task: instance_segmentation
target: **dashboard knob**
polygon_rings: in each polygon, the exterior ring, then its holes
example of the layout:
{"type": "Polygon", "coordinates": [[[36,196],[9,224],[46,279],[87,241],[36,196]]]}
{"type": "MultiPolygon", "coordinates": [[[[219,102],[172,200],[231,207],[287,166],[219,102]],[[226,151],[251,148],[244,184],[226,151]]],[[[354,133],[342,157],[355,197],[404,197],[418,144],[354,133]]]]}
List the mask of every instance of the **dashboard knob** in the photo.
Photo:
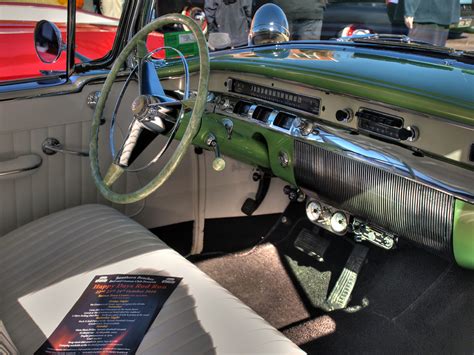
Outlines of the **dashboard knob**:
{"type": "Polygon", "coordinates": [[[299,122],[297,122],[297,126],[299,129],[301,135],[304,136],[308,136],[313,130],[313,124],[307,120],[299,119],[299,122]]]}
{"type": "Polygon", "coordinates": [[[418,137],[418,131],[417,127],[413,126],[408,126],[408,127],[400,129],[398,133],[400,141],[401,140],[415,141],[418,137]]]}
{"type": "Polygon", "coordinates": [[[351,109],[341,109],[343,110],[338,110],[336,113],[336,120],[340,122],[349,122],[351,121],[353,117],[353,113],[351,109]]]}
{"type": "Polygon", "coordinates": [[[218,157],[214,159],[212,163],[212,166],[214,170],[219,172],[224,170],[226,165],[225,160],[219,157],[218,157]]]}

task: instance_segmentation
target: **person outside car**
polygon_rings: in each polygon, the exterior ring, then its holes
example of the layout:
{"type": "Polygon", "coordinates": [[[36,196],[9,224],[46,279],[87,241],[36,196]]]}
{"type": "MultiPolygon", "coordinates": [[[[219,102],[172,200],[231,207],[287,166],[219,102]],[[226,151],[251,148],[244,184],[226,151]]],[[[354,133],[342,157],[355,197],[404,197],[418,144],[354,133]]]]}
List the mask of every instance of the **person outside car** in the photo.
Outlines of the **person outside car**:
{"type": "Polygon", "coordinates": [[[405,24],[409,31],[408,35],[411,39],[426,42],[438,46],[445,46],[448,37],[450,25],[459,21],[460,15],[460,4],[459,0],[405,0],[397,5],[400,10],[403,3],[403,16],[405,24]]]}
{"type": "Polygon", "coordinates": [[[328,0],[300,0],[296,1],[292,0],[274,0],[272,2],[281,7],[287,17],[290,27],[290,32],[293,40],[319,40],[321,36],[321,32],[324,12],[328,0]]]}
{"type": "Polygon", "coordinates": [[[208,28],[210,33],[226,33],[230,36],[231,44],[230,42],[231,47],[238,47],[247,45],[248,39],[248,34],[252,17],[252,0],[205,0],[205,5],[204,9],[208,23],[208,28]]]}

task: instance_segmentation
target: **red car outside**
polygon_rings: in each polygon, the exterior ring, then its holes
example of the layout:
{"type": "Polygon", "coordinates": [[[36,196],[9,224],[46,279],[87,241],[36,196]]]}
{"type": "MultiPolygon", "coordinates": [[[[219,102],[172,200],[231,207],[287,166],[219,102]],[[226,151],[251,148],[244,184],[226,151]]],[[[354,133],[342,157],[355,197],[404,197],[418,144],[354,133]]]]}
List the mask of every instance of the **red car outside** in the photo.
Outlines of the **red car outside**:
{"type": "MultiPolygon", "coordinates": [[[[65,71],[66,65],[66,52],[62,53],[58,60],[52,64],[44,63],[36,56],[34,38],[34,30],[37,22],[43,19],[53,22],[61,32],[64,41],[66,37],[66,25],[67,11],[65,7],[59,6],[0,2],[0,82],[38,77],[43,75],[40,71],[65,71]]],[[[105,56],[112,48],[116,33],[118,23],[117,19],[110,18],[78,9],[76,13],[76,52],[80,54],[81,58],[85,57],[92,60],[105,56]]],[[[149,37],[148,46],[151,49],[163,46],[163,36],[158,33],[149,37]]],[[[76,63],[81,61],[76,57],[76,63]]]]}

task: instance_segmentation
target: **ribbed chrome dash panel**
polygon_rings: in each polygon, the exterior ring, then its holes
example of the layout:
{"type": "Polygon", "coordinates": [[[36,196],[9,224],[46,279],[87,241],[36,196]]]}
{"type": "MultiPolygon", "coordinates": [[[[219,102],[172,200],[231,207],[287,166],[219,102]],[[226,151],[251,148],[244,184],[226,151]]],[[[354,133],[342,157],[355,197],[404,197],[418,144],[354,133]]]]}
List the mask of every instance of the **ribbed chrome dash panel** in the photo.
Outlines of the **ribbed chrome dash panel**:
{"type": "Polygon", "coordinates": [[[447,194],[363,162],[358,161],[337,153],[303,142],[295,141],[295,178],[299,186],[312,190],[336,206],[401,237],[405,238],[438,254],[450,258],[452,257],[452,229],[454,198],[447,194]]]}

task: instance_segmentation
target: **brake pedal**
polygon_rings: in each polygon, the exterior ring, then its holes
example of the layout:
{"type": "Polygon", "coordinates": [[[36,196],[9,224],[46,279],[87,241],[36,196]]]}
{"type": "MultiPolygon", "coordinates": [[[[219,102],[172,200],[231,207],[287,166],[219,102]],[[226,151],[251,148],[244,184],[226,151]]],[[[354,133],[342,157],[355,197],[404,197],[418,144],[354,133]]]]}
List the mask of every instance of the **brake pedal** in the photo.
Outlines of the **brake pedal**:
{"type": "Polygon", "coordinates": [[[326,302],[329,310],[334,310],[346,308],[350,300],[351,295],[356,283],[358,275],[365,261],[369,248],[360,244],[356,244],[353,249],[342,272],[337,281],[326,302]]]}
{"type": "Polygon", "coordinates": [[[324,238],[318,234],[312,232],[307,229],[303,228],[297,237],[294,243],[294,247],[299,250],[305,253],[314,258],[320,262],[324,262],[324,256],[330,244],[329,240],[324,238]]]}

